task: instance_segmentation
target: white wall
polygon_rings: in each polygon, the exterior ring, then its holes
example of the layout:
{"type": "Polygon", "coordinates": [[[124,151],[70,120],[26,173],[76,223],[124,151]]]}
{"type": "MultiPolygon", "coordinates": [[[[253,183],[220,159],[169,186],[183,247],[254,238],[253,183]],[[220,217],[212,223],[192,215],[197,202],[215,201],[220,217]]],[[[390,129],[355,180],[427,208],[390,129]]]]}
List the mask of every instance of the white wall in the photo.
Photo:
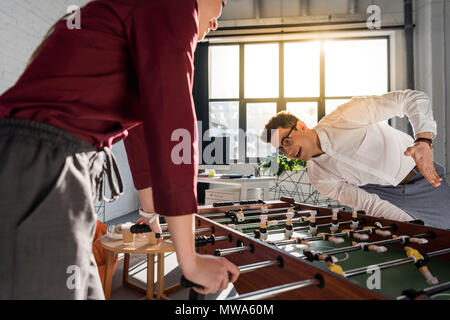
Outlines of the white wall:
{"type": "MultiPolygon", "coordinates": [[[[118,164],[119,170],[121,174],[122,179],[124,183],[124,193],[119,199],[112,203],[106,203],[105,212],[105,221],[111,220],[133,211],[138,210],[139,204],[139,200],[138,195],[133,185],[132,178],[127,159],[127,157],[123,142],[119,142],[113,146],[112,150],[118,164]]],[[[109,196],[109,192],[108,189],[106,195],[109,196]]]]}
{"type": "MultiPolygon", "coordinates": [[[[59,18],[65,14],[69,5],[77,5],[81,7],[86,4],[89,0],[0,0],[0,94],[10,88],[17,80],[24,70],[31,55],[49,29],[59,18]]],[[[119,143],[112,149],[117,159],[125,186],[125,193],[120,199],[113,203],[106,205],[106,219],[109,220],[130,212],[136,210],[138,206],[138,201],[137,194],[132,183],[131,175],[129,169],[123,144],[119,143]]]]}

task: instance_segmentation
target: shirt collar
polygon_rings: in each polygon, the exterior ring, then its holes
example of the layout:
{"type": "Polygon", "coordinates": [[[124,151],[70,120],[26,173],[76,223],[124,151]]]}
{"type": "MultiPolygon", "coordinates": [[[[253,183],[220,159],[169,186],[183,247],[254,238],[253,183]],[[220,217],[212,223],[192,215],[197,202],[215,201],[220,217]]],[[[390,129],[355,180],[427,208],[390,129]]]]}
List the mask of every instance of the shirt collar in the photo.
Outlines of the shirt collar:
{"type": "Polygon", "coordinates": [[[320,127],[317,126],[312,129],[315,130],[318,136],[318,138],[320,142],[321,148],[324,153],[328,153],[329,154],[331,150],[330,142],[326,134],[320,127]]]}

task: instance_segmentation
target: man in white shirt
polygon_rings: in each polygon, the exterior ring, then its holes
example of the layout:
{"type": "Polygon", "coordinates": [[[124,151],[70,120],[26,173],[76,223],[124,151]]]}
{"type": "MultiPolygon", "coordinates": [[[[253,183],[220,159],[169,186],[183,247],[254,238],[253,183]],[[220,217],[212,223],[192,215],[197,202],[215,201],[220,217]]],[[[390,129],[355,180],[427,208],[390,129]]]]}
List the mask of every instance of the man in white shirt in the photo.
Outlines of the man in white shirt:
{"type": "Polygon", "coordinates": [[[282,112],[273,117],[266,125],[262,138],[265,142],[269,142],[289,158],[307,161],[309,181],[320,193],[356,210],[363,210],[370,215],[401,221],[422,220],[427,225],[440,228],[450,228],[450,188],[445,179],[445,169],[433,161],[432,152],[432,140],[436,135],[436,124],[433,119],[432,108],[429,98],[421,91],[405,90],[374,96],[353,98],[322,119],[314,129],[309,129],[303,122],[290,113],[282,112]],[[414,131],[415,139],[404,133],[391,127],[384,121],[396,116],[402,117],[407,115],[414,131]]]}

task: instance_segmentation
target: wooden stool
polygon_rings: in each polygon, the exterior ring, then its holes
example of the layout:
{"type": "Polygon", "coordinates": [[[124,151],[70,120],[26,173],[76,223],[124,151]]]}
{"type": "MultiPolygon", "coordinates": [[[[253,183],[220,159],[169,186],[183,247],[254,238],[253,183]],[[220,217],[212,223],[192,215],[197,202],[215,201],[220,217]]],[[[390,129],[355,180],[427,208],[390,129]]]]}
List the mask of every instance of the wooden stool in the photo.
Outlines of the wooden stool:
{"type": "Polygon", "coordinates": [[[129,245],[124,245],[122,240],[117,240],[111,239],[105,235],[101,239],[102,246],[107,251],[105,279],[103,279],[105,299],[110,300],[112,281],[114,260],[114,256],[120,253],[124,253],[123,286],[134,289],[147,295],[142,300],[163,299],[169,300],[166,295],[181,288],[179,284],[164,289],[164,254],[167,252],[175,252],[173,245],[165,240],[160,240],[154,245],[150,245],[148,235],[135,235],[135,240],[133,244],[129,245]],[[146,289],[140,286],[128,281],[130,254],[145,254],[147,257],[147,284],[146,289]],[[154,290],[154,268],[155,254],[158,258],[157,267],[157,285],[156,296],[154,290]]]}

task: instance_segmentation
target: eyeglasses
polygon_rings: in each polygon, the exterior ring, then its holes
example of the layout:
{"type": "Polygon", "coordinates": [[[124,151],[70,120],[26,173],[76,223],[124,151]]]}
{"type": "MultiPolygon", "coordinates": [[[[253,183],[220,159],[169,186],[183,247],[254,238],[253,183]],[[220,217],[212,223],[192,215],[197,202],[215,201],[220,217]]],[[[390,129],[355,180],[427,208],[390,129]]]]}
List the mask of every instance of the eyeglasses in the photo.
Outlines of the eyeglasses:
{"type": "Polygon", "coordinates": [[[279,152],[284,155],[286,155],[286,151],[284,148],[284,147],[288,147],[292,145],[292,138],[290,138],[290,135],[295,128],[296,128],[296,123],[290,130],[286,136],[282,138],[281,142],[281,146],[279,148],[279,152]]]}

